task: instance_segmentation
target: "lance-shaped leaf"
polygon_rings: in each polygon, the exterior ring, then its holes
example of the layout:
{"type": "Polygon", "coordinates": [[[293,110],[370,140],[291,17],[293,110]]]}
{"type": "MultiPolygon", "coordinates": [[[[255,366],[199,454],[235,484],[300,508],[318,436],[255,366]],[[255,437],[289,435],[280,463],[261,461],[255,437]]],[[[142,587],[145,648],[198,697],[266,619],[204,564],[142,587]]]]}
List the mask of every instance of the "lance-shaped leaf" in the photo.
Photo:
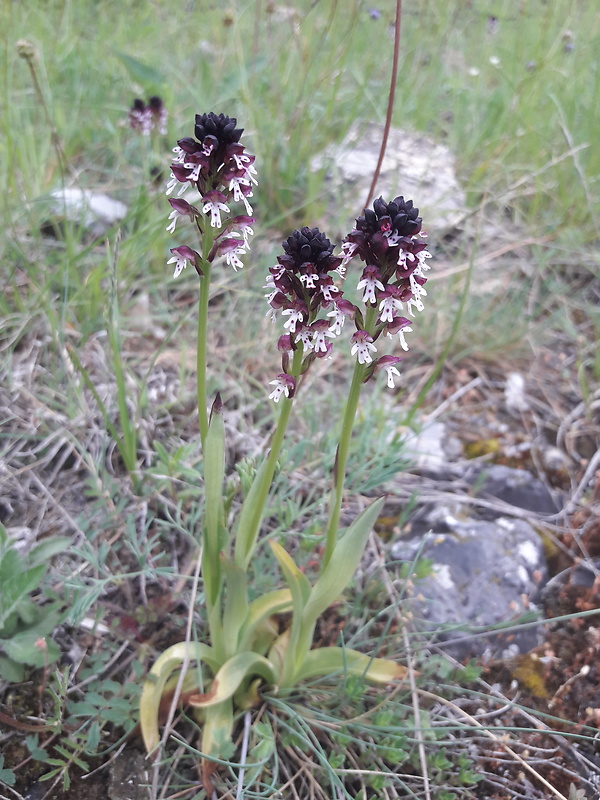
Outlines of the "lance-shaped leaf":
{"type": "MultiPolygon", "coordinates": [[[[270,592],[254,600],[249,604],[248,613],[241,632],[239,647],[240,651],[249,650],[260,651],[255,641],[256,637],[262,631],[263,627],[273,615],[285,613],[291,610],[292,606],[291,592],[288,588],[270,592]]],[[[270,646],[268,642],[265,649],[270,646]]]]}
{"type": "Polygon", "coordinates": [[[347,586],[351,580],[363,554],[367,539],[384,505],[385,498],[380,498],[373,503],[359,515],[335,546],[331,559],[329,563],[315,584],[304,609],[304,622],[309,625],[317,619],[334,601],[347,586]]]}
{"type": "Polygon", "coordinates": [[[248,613],[247,584],[246,573],[240,568],[234,565],[225,555],[221,553],[221,561],[225,575],[226,594],[223,615],[223,621],[222,625],[224,646],[227,657],[233,656],[238,650],[240,634],[248,613]]]}
{"type": "Polygon", "coordinates": [[[245,679],[257,675],[264,679],[267,683],[276,684],[277,680],[277,675],[271,663],[267,658],[251,651],[239,653],[231,658],[219,669],[214,678],[208,692],[190,697],[188,702],[192,706],[198,708],[206,708],[217,705],[232,697],[245,679]]]}
{"type": "MultiPolygon", "coordinates": [[[[229,758],[233,755],[234,749],[232,737],[234,718],[232,698],[229,698],[222,702],[205,710],[204,716],[201,743],[203,753],[216,758],[229,758]]],[[[214,761],[204,758],[202,762],[202,778],[205,790],[209,796],[213,794],[212,776],[218,766],[214,761]]]]}
{"type": "Polygon", "coordinates": [[[266,500],[273,476],[273,466],[267,457],[257,471],[249,491],[242,505],[237,532],[235,538],[235,554],[234,559],[236,564],[246,571],[253,553],[259,531],[266,500]]]}
{"type": "Polygon", "coordinates": [[[289,662],[286,658],[285,680],[281,680],[281,687],[294,685],[297,680],[296,673],[301,667],[311,647],[316,622],[318,618],[336,599],[350,582],[363,553],[367,539],[383,506],[385,498],[381,498],[373,503],[358,516],[336,545],[329,562],[313,587],[309,597],[304,604],[302,615],[302,623],[296,647],[294,672],[289,672],[289,662]]]}
{"type": "Polygon", "coordinates": [[[140,699],[140,726],[142,735],[147,751],[151,752],[158,745],[160,740],[158,728],[160,707],[162,698],[168,683],[175,672],[180,669],[186,658],[191,664],[195,661],[206,662],[213,673],[219,669],[219,662],[215,659],[212,647],[199,643],[187,643],[183,642],[166,649],[155,662],[143,686],[140,699]]]}
{"type": "Polygon", "coordinates": [[[221,398],[218,394],[212,408],[208,431],[204,445],[205,514],[204,528],[203,577],[208,602],[213,606],[216,604],[221,586],[221,567],[219,553],[224,546],[223,505],[224,455],[224,429],[221,398]]]}
{"type": "Polygon", "coordinates": [[[299,569],[291,557],[284,548],[272,539],[269,544],[281,567],[292,596],[292,622],[289,639],[283,655],[283,662],[281,674],[281,683],[286,686],[292,679],[297,668],[304,658],[304,652],[298,653],[298,646],[302,635],[303,613],[311,594],[312,587],[308,579],[299,569]]]}
{"type": "Polygon", "coordinates": [[[389,659],[377,658],[372,658],[355,650],[338,647],[325,647],[312,650],[308,653],[297,675],[297,680],[303,680],[340,673],[351,675],[363,676],[368,680],[377,683],[385,684],[404,677],[407,671],[405,667],[389,659]]]}

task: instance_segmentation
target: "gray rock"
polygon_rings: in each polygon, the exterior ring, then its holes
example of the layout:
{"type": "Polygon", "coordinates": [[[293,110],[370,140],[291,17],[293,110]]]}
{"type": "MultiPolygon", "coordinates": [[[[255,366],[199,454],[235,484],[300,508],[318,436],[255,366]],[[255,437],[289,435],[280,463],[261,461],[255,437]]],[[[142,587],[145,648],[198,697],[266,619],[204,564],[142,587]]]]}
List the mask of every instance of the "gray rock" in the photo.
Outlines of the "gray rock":
{"type": "Polygon", "coordinates": [[[555,514],[560,510],[561,506],[542,482],[525,470],[516,469],[501,465],[491,465],[480,470],[470,479],[471,483],[478,486],[477,495],[482,497],[486,495],[496,498],[516,507],[540,514],[555,514]]]}
{"type": "Polygon", "coordinates": [[[390,552],[395,560],[412,562],[417,556],[433,560],[432,574],[422,579],[415,580],[412,607],[416,625],[424,631],[435,632],[442,647],[460,660],[475,656],[527,652],[538,644],[539,626],[532,626],[504,633],[489,633],[473,636],[473,628],[484,628],[517,619],[528,611],[535,611],[540,590],[548,577],[542,540],[529,524],[523,521],[503,518],[492,521],[460,521],[448,513],[440,515],[439,511],[429,517],[431,533],[394,542],[390,552]]]}
{"type": "MultiPolygon", "coordinates": [[[[388,201],[399,195],[413,200],[424,220],[424,230],[436,230],[436,238],[456,228],[466,215],[466,196],[456,176],[453,155],[449,148],[424,135],[391,127],[389,134],[386,151],[374,197],[381,195],[388,201]]],[[[313,171],[324,169],[330,181],[332,209],[348,208],[356,215],[361,213],[378,161],[384,127],[372,123],[366,128],[354,125],[342,142],[331,147],[311,161],[313,171]]],[[[348,220],[339,220],[341,232],[346,233],[353,226],[354,216],[348,220]]]]}
{"type": "Polygon", "coordinates": [[[72,188],[57,189],[51,192],[50,213],[52,217],[46,224],[47,228],[56,227],[64,220],[79,225],[94,237],[98,237],[104,234],[109,228],[123,219],[127,212],[127,206],[123,203],[112,198],[107,195],[77,188],[72,188]]]}
{"type": "Polygon", "coordinates": [[[453,460],[460,455],[461,449],[460,443],[456,438],[448,436],[446,425],[438,420],[425,425],[417,432],[409,432],[403,438],[404,454],[418,469],[433,473],[438,473],[444,470],[449,461],[453,460]]]}

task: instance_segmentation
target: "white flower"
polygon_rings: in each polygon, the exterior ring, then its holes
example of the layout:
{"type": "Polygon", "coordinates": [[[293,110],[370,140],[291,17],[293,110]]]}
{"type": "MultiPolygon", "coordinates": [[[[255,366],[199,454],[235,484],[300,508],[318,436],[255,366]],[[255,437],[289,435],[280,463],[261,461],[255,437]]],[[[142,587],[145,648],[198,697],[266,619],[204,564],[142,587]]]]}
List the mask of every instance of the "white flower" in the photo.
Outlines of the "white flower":
{"type": "Polygon", "coordinates": [[[411,316],[415,315],[412,307],[414,306],[418,312],[422,312],[424,309],[424,305],[422,301],[418,297],[414,297],[407,300],[407,308],[408,312],[411,316]]]}
{"type": "Polygon", "coordinates": [[[198,254],[190,248],[186,246],[179,246],[181,247],[171,249],[170,251],[173,255],[166,264],[175,264],[173,277],[176,278],[179,276],[183,269],[187,267],[188,260],[191,264],[198,254]]]}
{"type": "Polygon", "coordinates": [[[244,245],[248,250],[250,246],[249,237],[254,235],[253,229],[249,225],[245,225],[241,227],[240,232],[231,232],[230,236],[237,238],[242,237],[244,241],[244,245]]]}
{"type": "Polygon", "coordinates": [[[172,221],[166,229],[170,234],[174,233],[177,221],[179,217],[183,216],[180,212],[175,209],[173,209],[170,214],[168,218],[172,221]]]}
{"type": "Polygon", "coordinates": [[[192,171],[188,177],[189,182],[197,183],[199,179],[202,165],[201,164],[187,163],[184,162],[183,166],[187,169],[191,169],[192,171]]]}
{"type": "Polygon", "coordinates": [[[187,267],[187,263],[188,259],[180,255],[177,255],[168,260],[167,265],[175,263],[173,278],[177,278],[185,267],[187,267]]]}
{"type": "Polygon", "coordinates": [[[421,270],[422,271],[426,271],[430,269],[430,265],[426,264],[426,259],[431,258],[432,254],[427,250],[425,249],[417,253],[417,259],[419,263],[418,269],[414,271],[418,274],[422,274],[421,270]],[[416,271],[419,270],[419,272],[416,271]]]}
{"type": "Polygon", "coordinates": [[[338,293],[339,289],[335,285],[331,284],[320,284],[320,290],[324,298],[327,303],[332,302],[333,299],[331,295],[333,293],[338,293]]]}
{"type": "Polygon", "coordinates": [[[203,213],[210,213],[211,217],[210,223],[212,227],[221,227],[222,223],[220,213],[221,211],[230,212],[229,208],[225,203],[220,201],[218,195],[222,197],[221,193],[217,193],[218,196],[210,198],[203,206],[203,213]]]}
{"type": "MultiPolygon", "coordinates": [[[[355,252],[358,247],[358,244],[354,242],[345,242],[342,246],[342,255],[343,261],[341,267],[345,272],[346,265],[352,258],[355,252]]],[[[339,272],[340,267],[338,267],[339,272]]]]}
{"type": "Polygon", "coordinates": [[[243,193],[241,186],[251,186],[250,181],[243,177],[238,177],[236,176],[231,179],[229,183],[229,190],[233,191],[234,201],[237,202],[243,202],[247,213],[250,217],[252,214],[252,208],[247,198],[254,196],[251,190],[247,195],[243,193]]]}
{"type": "Polygon", "coordinates": [[[380,316],[380,320],[385,323],[392,322],[395,316],[394,311],[402,311],[402,302],[393,297],[387,297],[379,304],[380,316]]]}
{"type": "Polygon", "coordinates": [[[372,338],[365,332],[359,331],[353,335],[352,340],[354,343],[351,350],[351,355],[356,355],[359,364],[370,364],[373,360],[370,352],[375,352],[378,350],[372,342],[372,338]]]}
{"type": "Polygon", "coordinates": [[[283,316],[289,316],[289,318],[284,324],[284,328],[289,329],[290,333],[296,333],[296,326],[298,322],[303,322],[303,316],[302,312],[296,309],[285,309],[281,312],[283,316]]]}
{"type": "Polygon", "coordinates": [[[293,384],[290,380],[286,380],[279,377],[274,380],[270,381],[270,385],[276,386],[269,396],[269,399],[273,399],[277,403],[282,396],[289,397],[293,384]]]}
{"type": "Polygon", "coordinates": [[[398,335],[400,341],[401,347],[405,352],[409,350],[408,344],[405,339],[405,332],[412,332],[413,329],[409,326],[407,326],[399,331],[398,335]]]}
{"type": "Polygon", "coordinates": [[[337,306],[335,306],[333,311],[327,313],[327,317],[333,317],[332,323],[329,329],[335,336],[340,336],[345,320],[345,315],[341,312],[337,306]]]}
{"type": "Polygon", "coordinates": [[[295,343],[302,342],[305,352],[308,353],[312,352],[313,348],[312,340],[313,332],[309,329],[304,329],[296,336],[295,343]]]}
{"type": "Polygon", "coordinates": [[[384,287],[380,280],[378,280],[374,275],[368,275],[362,278],[357,285],[357,290],[364,289],[362,300],[366,303],[369,302],[376,303],[376,298],[375,289],[377,288],[383,291],[384,287]]]}
{"type": "Polygon", "coordinates": [[[176,179],[172,172],[171,171],[170,176],[170,178],[167,184],[166,192],[166,196],[172,193],[178,182],[177,177],[176,179]]]}
{"type": "Polygon", "coordinates": [[[299,276],[301,283],[307,288],[315,288],[315,284],[314,282],[319,276],[315,273],[306,273],[299,276]]]}
{"type": "Polygon", "coordinates": [[[318,331],[314,332],[313,347],[316,352],[321,352],[326,353],[328,349],[326,339],[326,337],[335,338],[335,334],[328,330],[323,331],[318,331]]]}
{"type": "Polygon", "coordinates": [[[246,250],[244,246],[240,246],[226,253],[225,257],[227,264],[233,267],[234,271],[236,271],[244,266],[243,263],[238,256],[246,254],[246,250]]]}
{"type": "Polygon", "coordinates": [[[387,384],[388,388],[395,388],[394,376],[400,377],[400,373],[396,367],[392,364],[383,367],[387,374],[387,384]]]}

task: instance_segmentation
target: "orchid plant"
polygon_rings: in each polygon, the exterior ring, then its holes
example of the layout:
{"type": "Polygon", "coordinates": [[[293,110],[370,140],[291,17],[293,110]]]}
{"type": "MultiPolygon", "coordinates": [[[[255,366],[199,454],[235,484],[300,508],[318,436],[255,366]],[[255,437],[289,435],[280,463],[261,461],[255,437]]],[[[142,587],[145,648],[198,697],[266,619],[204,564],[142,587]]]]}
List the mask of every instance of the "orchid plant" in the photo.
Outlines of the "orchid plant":
{"type": "Polygon", "coordinates": [[[269,316],[283,319],[283,332],[278,342],[282,365],[268,397],[281,408],[269,451],[256,473],[235,520],[230,521],[230,504],[224,502],[225,444],[222,404],[218,394],[208,414],[206,386],[207,327],[211,272],[218,259],[238,270],[248,249],[254,218],[250,201],[256,181],[255,159],[240,142],[243,131],[227,116],[211,113],[196,116],[195,137],[179,139],[167,191],[172,194],[169,232],[173,232],[180,217],[188,218],[198,231],[198,250],[185,245],[171,249],[175,278],[190,264],[199,276],[198,351],[197,376],[199,425],[204,456],[205,512],[201,534],[201,567],[209,642],[184,642],[170,647],[157,658],[144,685],[140,705],[141,730],[148,752],[158,750],[160,706],[177,691],[202,724],[203,781],[209,793],[216,760],[232,755],[232,733],[236,714],[259,703],[261,688],[280,693],[305,680],[342,672],[384,684],[404,677],[405,668],[391,660],[340,647],[311,648],[317,618],[335,601],[352,579],[384,500],[375,500],[343,533],[338,530],[351,432],[363,384],[382,371],[393,389],[400,357],[380,352],[381,344],[395,336],[406,351],[405,333],[411,330],[409,316],[422,309],[428,256],[417,208],[400,196],[387,203],[381,197],[359,217],[337,256],[332,243],[319,229],[305,227],[290,234],[267,278],[269,316]],[[355,325],[349,348],[355,362],[337,449],[323,555],[317,580],[312,584],[282,545],[271,539],[269,544],[287,585],[250,600],[251,568],[271,487],[293,403],[305,374],[315,359],[329,358],[348,320],[355,325]],[[357,284],[360,300],[355,304],[343,296],[343,282],[350,263],[364,262],[357,284]],[[281,633],[274,619],[277,614],[290,614],[290,625],[281,633]],[[200,199],[182,197],[195,188],[200,199]],[[245,214],[230,210],[242,204],[245,214]]]}

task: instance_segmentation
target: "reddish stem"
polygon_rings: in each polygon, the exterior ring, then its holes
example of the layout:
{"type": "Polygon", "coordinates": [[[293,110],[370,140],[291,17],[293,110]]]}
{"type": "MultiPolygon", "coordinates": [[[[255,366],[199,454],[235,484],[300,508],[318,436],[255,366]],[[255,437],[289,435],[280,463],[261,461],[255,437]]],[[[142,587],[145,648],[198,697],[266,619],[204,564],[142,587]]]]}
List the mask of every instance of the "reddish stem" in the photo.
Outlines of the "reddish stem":
{"type": "Polygon", "coordinates": [[[394,39],[394,47],[392,73],[388,101],[386,118],[379,156],[378,162],[373,177],[367,198],[364,207],[368,207],[375,190],[375,187],[380,175],[381,168],[385,154],[392,117],[397,81],[400,41],[400,33],[401,11],[402,4],[401,0],[397,0],[396,5],[396,13],[394,39]]]}

